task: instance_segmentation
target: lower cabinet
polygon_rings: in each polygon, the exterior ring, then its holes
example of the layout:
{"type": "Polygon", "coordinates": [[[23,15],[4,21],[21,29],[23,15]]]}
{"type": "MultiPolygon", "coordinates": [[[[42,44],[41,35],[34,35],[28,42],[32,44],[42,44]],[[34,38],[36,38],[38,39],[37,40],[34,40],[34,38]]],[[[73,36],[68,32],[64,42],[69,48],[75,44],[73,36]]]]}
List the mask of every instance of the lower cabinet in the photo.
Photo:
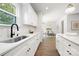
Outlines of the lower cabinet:
{"type": "Polygon", "coordinates": [[[79,56],[79,51],[78,53],[79,47],[79,45],[78,45],[71,41],[59,35],[57,35],[56,38],[56,47],[58,51],[61,56],[79,56]]]}
{"type": "Polygon", "coordinates": [[[18,46],[11,50],[7,53],[3,56],[34,56],[35,53],[40,43],[40,40],[42,39],[38,38],[40,36],[36,36],[32,38],[31,37],[28,41],[27,39],[26,42],[24,42],[18,46]]]}
{"type": "Polygon", "coordinates": [[[23,43],[10,51],[9,52],[4,55],[6,56],[25,56],[31,54],[29,53],[30,49],[30,46],[25,42],[23,43]]]}

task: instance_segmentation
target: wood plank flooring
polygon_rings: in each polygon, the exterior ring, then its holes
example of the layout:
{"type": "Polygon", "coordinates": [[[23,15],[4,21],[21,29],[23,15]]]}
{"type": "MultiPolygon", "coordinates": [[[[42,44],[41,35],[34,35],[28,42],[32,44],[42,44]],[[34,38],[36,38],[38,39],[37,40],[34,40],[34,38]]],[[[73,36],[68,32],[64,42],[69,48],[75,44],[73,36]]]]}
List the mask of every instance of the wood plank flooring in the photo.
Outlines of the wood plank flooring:
{"type": "Polygon", "coordinates": [[[51,37],[50,37],[43,39],[43,42],[41,42],[36,52],[35,56],[59,56],[59,54],[57,50],[56,51],[56,47],[55,36],[51,37]]]}

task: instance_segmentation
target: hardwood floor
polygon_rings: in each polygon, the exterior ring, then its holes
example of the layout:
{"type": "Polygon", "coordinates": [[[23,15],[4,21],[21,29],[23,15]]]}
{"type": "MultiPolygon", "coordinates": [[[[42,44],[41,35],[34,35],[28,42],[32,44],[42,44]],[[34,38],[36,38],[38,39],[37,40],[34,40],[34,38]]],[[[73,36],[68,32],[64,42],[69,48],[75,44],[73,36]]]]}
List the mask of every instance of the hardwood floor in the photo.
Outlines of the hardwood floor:
{"type": "Polygon", "coordinates": [[[55,36],[53,37],[49,37],[45,39],[43,39],[43,42],[41,42],[36,52],[35,56],[59,56],[59,54],[57,50],[56,49],[56,45],[54,44],[56,44],[55,40],[55,36]]]}

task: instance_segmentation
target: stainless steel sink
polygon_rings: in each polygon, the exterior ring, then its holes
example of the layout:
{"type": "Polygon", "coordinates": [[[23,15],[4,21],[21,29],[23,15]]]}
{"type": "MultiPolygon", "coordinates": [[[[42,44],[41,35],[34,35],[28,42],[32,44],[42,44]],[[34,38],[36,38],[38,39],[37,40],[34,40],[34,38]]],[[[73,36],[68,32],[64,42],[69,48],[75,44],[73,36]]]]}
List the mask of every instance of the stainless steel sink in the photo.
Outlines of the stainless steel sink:
{"type": "Polygon", "coordinates": [[[0,43],[12,43],[17,42],[24,39],[28,37],[29,36],[21,36],[7,40],[3,41],[0,41],[0,43]]]}

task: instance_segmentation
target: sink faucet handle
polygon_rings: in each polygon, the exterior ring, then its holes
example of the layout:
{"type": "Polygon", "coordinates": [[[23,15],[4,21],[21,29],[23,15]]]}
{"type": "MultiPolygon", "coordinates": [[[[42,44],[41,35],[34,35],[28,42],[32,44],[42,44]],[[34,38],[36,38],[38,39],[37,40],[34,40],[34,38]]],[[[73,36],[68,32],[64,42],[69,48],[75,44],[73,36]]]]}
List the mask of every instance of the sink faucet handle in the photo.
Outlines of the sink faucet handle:
{"type": "Polygon", "coordinates": [[[19,31],[16,31],[16,36],[20,35],[19,34],[19,31]]]}

